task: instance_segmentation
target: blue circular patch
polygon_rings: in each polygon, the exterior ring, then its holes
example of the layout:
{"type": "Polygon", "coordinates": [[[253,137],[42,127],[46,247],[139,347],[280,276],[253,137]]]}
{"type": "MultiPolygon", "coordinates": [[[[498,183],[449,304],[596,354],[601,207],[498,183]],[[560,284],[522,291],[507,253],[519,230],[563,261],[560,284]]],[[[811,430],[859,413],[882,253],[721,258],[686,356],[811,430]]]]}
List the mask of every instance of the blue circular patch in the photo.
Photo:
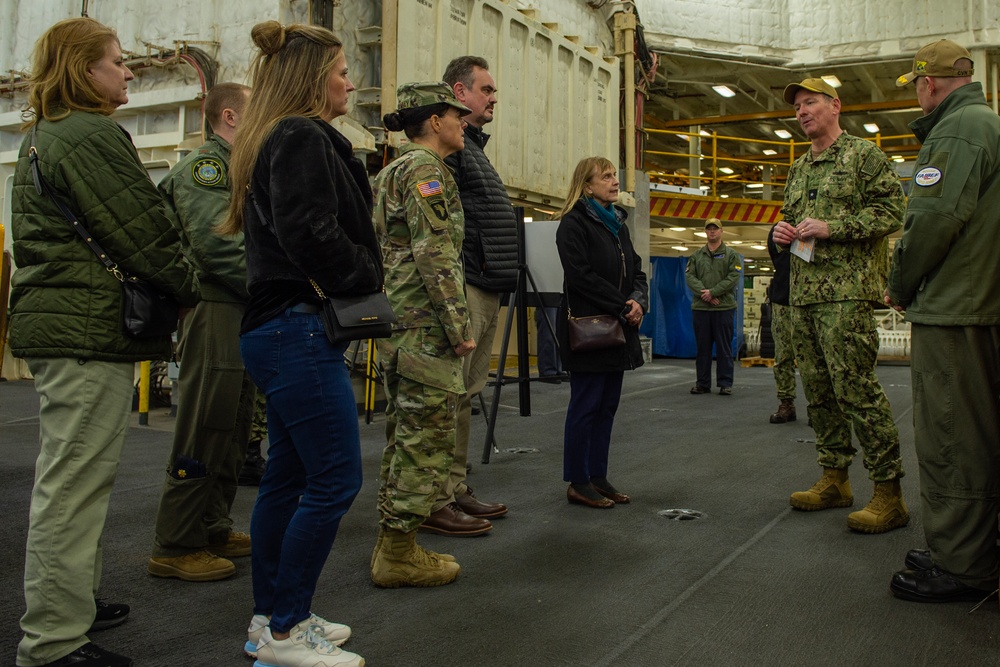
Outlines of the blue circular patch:
{"type": "Polygon", "coordinates": [[[225,178],[225,171],[221,162],[215,158],[205,157],[194,162],[192,166],[192,176],[195,182],[203,186],[212,187],[222,185],[225,178]]]}

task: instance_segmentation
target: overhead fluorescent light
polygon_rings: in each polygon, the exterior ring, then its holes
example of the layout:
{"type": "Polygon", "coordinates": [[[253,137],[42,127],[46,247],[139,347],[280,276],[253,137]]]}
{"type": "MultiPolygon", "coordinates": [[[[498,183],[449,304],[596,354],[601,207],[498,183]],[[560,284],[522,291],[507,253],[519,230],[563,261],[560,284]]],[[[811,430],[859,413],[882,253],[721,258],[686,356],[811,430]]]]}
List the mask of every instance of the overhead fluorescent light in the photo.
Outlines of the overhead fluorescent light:
{"type": "Polygon", "coordinates": [[[897,155],[898,156],[892,156],[892,161],[899,163],[905,162],[905,158],[901,156],[897,155]]]}
{"type": "Polygon", "coordinates": [[[842,86],[842,82],[834,75],[825,75],[821,77],[822,80],[834,88],[838,88],[842,86]]]}
{"type": "Polygon", "coordinates": [[[729,195],[727,194],[722,194],[718,196],[721,198],[729,198],[729,195]]]}
{"type": "Polygon", "coordinates": [[[723,167],[719,168],[720,172],[728,175],[734,173],[734,169],[727,167],[723,167]]]}
{"type": "Polygon", "coordinates": [[[732,240],[728,242],[732,245],[741,245],[743,242],[740,240],[732,240]]]}
{"type": "Polygon", "coordinates": [[[790,132],[784,129],[779,129],[774,131],[774,134],[778,137],[782,139],[790,139],[792,136],[790,132]]]}
{"type": "Polygon", "coordinates": [[[685,252],[689,250],[689,248],[685,246],[672,246],[671,248],[676,251],[685,252]]]}
{"type": "Polygon", "coordinates": [[[712,137],[711,133],[705,130],[699,130],[699,135],[703,137],[712,137]]]}
{"type": "Polygon", "coordinates": [[[749,247],[755,250],[767,250],[766,246],[757,244],[754,244],[749,247]]]}
{"type": "Polygon", "coordinates": [[[707,234],[705,232],[701,231],[702,232],[695,232],[695,236],[703,238],[707,238],[707,234]]]}
{"type": "Polygon", "coordinates": [[[865,123],[863,126],[866,131],[873,134],[878,133],[880,128],[876,123],[865,123]]]}
{"type": "Polygon", "coordinates": [[[769,271],[771,270],[770,267],[763,266],[758,270],[765,271],[769,271]]]}
{"type": "Polygon", "coordinates": [[[764,155],[772,156],[777,154],[777,151],[773,149],[764,149],[763,152],[764,155]]]}
{"type": "Polygon", "coordinates": [[[703,191],[707,191],[711,189],[710,186],[706,185],[703,185],[699,186],[699,189],[703,191]]]}
{"type": "Polygon", "coordinates": [[[685,227],[670,227],[669,229],[672,231],[678,232],[682,232],[687,230],[687,228],[685,227]]]}
{"type": "Polygon", "coordinates": [[[525,217],[524,220],[524,222],[533,222],[533,217],[525,217]]]}
{"type": "Polygon", "coordinates": [[[712,86],[713,90],[718,94],[723,97],[728,98],[734,97],[736,94],[732,89],[725,85],[716,85],[712,86]]]}
{"type": "Polygon", "coordinates": [[[750,183],[745,186],[749,189],[759,189],[763,188],[763,184],[761,183],[750,183]]]}

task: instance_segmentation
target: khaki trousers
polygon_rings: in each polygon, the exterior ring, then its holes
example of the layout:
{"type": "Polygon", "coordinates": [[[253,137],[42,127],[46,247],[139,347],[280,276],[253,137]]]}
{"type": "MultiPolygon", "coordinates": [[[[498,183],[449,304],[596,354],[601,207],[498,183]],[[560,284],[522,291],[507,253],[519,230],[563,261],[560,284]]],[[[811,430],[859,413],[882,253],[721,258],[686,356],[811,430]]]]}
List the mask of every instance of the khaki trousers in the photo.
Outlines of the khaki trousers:
{"type": "Polygon", "coordinates": [[[488,379],[494,339],[498,326],[500,294],[485,291],[471,285],[466,285],[466,294],[470,315],[472,335],[477,345],[473,353],[463,358],[463,371],[467,391],[459,398],[455,454],[449,475],[431,511],[436,511],[455,501],[456,496],[464,495],[468,489],[465,483],[470,433],[472,401],[481,393],[488,379]]]}
{"type": "Polygon", "coordinates": [[[20,621],[24,635],[17,649],[17,666],[32,667],[56,661],[88,642],[86,635],[96,614],[94,597],[100,581],[102,557],[101,539],[111,493],[129,421],[133,392],[134,364],[102,362],[69,358],[27,359],[40,399],[40,453],[36,463],[35,480],[31,498],[24,581],[26,611],[20,621]]]}

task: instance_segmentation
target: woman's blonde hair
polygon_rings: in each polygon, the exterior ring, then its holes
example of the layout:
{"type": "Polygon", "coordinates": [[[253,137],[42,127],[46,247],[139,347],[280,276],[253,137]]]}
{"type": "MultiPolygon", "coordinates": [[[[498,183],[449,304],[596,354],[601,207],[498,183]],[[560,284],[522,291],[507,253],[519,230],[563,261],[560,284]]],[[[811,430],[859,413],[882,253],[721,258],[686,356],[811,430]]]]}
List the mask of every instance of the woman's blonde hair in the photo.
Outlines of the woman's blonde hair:
{"type": "Polygon", "coordinates": [[[253,42],[260,50],[253,60],[249,73],[251,90],[234,142],[230,168],[231,199],[227,217],[218,229],[223,234],[235,234],[243,230],[245,196],[259,152],[269,134],[282,119],[295,116],[319,118],[330,105],[326,84],[329,75],[341,54],[342,44],[330,31],[322,27],[298,24],[283,26],[274,20],[254,25],[251,34],[253,42]]]}
{"type": "Polygon", "coordinates": [[[29,80],[28,106],[22,114],[25,130],[43,118],[50,121],[60,120],[76,110],[111,114],[116,108],[96,86],[86,68],[105,57],[109,43],[119,42],[115,31],[93,19],[84,17],[63,20],[50,27],[35,43],[29,80]]]}
{"type": "Polygon", "coordinates": [[[583,158],[577,165],[573,174],[568,194],[562,207],[555,217],[559,219],[563,218],[583,195],[586,184],[595,176],[610,170],[617,172],[616,166],[609,159],[599,156],[583,158]]]}

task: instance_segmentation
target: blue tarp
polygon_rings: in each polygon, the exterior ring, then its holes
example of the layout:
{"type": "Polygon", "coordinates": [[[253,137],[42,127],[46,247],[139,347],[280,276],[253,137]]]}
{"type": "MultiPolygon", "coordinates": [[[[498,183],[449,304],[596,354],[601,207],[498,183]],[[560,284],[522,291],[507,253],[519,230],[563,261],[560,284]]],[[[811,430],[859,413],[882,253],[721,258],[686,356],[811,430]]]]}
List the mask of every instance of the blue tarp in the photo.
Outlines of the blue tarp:
{"type": "MultiPolygon", "coordinates": [[[[653,353],[658,356],[693,358],[697,355],[691,312],[692,295],[686,283],[685,272],[688,259],[684,257],[651,257],[650,296],[650,310],[644,319],[640,332],[653,340],[653,353]]],[[[734,329],[733,347],[734,357],[743,345],[743,281],[739,280],[736,289],[737,312],[734,329]]]]}

